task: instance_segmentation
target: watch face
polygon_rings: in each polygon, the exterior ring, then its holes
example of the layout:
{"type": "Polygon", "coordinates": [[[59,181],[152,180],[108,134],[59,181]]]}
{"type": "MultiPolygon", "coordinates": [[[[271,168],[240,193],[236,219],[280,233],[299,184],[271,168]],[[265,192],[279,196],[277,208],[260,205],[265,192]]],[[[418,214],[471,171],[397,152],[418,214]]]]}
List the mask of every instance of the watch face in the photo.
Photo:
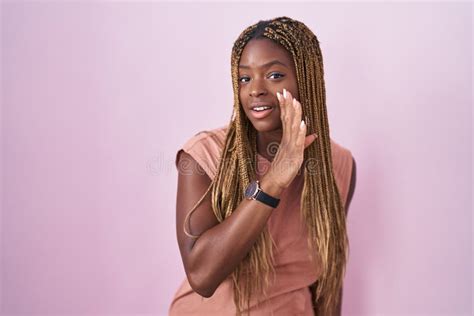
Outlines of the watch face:
{"type": "Polygon", "coordinates": [[[252,198],[257,191],[258,186],[256,181],[252,181],[248,186],[245,192],[245,197],[249,199],[252,198]]]}

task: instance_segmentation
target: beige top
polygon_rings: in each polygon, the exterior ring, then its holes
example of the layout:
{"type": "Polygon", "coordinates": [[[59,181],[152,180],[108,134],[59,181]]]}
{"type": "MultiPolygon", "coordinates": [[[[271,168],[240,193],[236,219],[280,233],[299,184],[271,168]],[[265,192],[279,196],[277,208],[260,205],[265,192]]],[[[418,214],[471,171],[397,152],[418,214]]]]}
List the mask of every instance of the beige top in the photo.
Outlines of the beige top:
{"type": "MultiPolygon", "coordinates": [[[[309,257],[306,226],[301,219],[299,197],[303,187],[303,177],[297,177],[287,189],[282,193],[278,207],[274,209],[267,223],[268,228],[278,248],[274,251],[276,279],[268,291],[268,296],[266,300],[257,305],[255,298],[250,301],[250,315],[313,315],[311,299],[311,294],[308,287],[319,279],[321,271],[315,271],[309,257]]],[[[229,275],[218,287],[212,297],[206,298],[194,292],[186,277],[182,282],[175,294],[169,309],[169,316],[180,315],[233,316],[236,312],[233,300],[232,280],[229,275]]],[[[181,150],[185,151],[195,159],[212,180],[215,176],[224,144],[227,126],[208,131],[200,132],[189,139],[177,153],[176,161],[181,150]]],[[[344,205],[347,197],[352,169],[352,155],[350,151],[335,142],[331,138],[331,149],[335,179],[344,205]]],[[[258,153],[257,179],[263,175],[272,163],[258,153]]]]}

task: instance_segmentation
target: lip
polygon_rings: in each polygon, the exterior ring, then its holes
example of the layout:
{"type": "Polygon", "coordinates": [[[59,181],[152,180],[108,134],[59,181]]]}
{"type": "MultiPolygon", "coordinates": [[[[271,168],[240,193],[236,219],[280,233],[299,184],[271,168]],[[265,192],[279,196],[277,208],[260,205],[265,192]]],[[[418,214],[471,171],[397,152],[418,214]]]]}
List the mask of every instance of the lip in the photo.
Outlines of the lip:
{"type": "Polygon", "coordinates": [[[269,103],[263,102],[253,102],[250,107],[250,111],[252,115],[255,119],[262,119],[267,117],[275,110],[275,106],[269,103]],[[254,107],[259,107],[261,106],[267,106],[271,108],[269,109],[258,112],[253,110],[254,107]]]}
{"type": "Polygon", "coordinates": [[[251,102],[250,108],[252,111],[254,107],[265,106],[274,107],[271,103],[265,102],[253,102],[252,104],[251,102]]]}

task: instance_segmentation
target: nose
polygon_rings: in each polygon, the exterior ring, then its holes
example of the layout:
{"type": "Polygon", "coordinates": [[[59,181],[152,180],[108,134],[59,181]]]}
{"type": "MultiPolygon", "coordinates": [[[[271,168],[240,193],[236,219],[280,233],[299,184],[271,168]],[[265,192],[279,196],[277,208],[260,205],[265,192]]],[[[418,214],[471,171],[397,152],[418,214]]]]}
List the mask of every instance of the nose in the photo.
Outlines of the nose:
{"type": "Polygon", "coordinates": [[[250,90],[250,95],[253,97],[257,97],[261,95],[266,95],[268,92],[264,84],[261,83],[260,80],[253,80],[253,83],[250,90]]]}

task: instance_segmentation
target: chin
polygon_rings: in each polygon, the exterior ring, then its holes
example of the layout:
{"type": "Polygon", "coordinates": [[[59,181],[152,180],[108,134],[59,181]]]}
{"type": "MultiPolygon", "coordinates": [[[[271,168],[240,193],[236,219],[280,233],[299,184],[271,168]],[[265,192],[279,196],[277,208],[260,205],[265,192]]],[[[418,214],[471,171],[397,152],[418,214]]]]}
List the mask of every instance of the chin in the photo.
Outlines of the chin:
{"type": "Polygon", "coordinates": [[[269,120],[261,120],[259,121],[253,122],[251,121],[252,124],[255,129],[259,132],[270,132],[275,131],[281,129],[281,125],[280,122],[276,122],[269,120]]]}
{"type": "Polygon", "coordinates": [[[251,125],[252,125],[257,132],[270,132],[280,130],[282,129],[282,124],[279,112],[273,113],[269,116],[263,119],[257,119],[252,116],[252,114],[245,111],[246,116],[251,125]]]}

